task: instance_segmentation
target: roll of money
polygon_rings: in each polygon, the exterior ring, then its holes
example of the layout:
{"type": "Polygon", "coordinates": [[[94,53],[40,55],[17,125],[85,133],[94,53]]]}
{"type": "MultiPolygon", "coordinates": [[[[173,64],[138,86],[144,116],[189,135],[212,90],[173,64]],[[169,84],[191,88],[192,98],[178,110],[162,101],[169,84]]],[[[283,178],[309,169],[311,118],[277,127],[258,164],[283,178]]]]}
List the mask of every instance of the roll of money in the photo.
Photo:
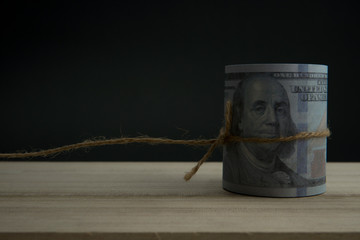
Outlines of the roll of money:
{"type": "MultiPolygon", "coordinates": [[[[301,132],[321,131],[327,129],[327,105],[328,69],[327,65],[309,64],[242,64],[225,66],[225,103],[229,100],[233,102],[231,131],[231,135],[247,138],[275,138],[291,136],[301,132]]],[[[230,143],[224,146],[223,157],[223,188],[232,192],[250,195],[276,197],[302,197],[320,194],[326,192],[326,138],[313,138],[284,142],[265,143],[243,142],[230,143]]]]}

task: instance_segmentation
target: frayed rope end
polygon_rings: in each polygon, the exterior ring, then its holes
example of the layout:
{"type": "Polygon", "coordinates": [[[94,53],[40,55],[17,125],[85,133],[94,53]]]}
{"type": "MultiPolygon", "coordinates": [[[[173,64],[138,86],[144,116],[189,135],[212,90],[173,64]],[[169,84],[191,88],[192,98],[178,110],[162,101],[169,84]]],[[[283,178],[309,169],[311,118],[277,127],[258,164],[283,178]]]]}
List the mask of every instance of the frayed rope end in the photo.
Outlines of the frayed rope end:
{"type": "Polygon", "coordinates": [[[193,167],[190,172],[187,172],[184,177],[184,180],[187,181],[188,181],[195,175],[199,168],[198,165],[194,167],[193,167]]]}

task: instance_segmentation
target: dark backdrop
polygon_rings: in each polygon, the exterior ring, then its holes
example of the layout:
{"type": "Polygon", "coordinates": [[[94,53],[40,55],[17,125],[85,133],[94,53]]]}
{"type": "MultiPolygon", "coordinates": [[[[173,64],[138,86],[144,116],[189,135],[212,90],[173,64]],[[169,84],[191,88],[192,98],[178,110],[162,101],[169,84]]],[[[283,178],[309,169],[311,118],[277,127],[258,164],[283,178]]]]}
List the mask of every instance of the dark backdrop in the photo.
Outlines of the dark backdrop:
{"type": "MultiPolygon", "coordinates": [[[[165,2],[145,1],[1,1],[1,31],[0,100],[1,114],[0,125],[1,137],[0,152],[11,152],[22,150],[30,151],[55,147],[101,136],[108,137],[149,135],[156,137],[187,138],[215,138],[222,124],[223,114],[224,67],[229,64],[252,63],[319,63],[329,65],[329,91],[328,112],[329,126],[333,133],[328,142],[328,161],[358,161],[357,147],[359,96],[358,90],[359,48],[359,9],[349,1],[233,1],[201,2],[169,1],[165,2]]],[[[111,146],[76,151],[56,156],[50,160],[151,161],[197,161],[207,149],[200,147],[139,145],[111,146]]],[[[213,161],[221,161],[221,150],[212,157],[213,161]]],[[[40,157],[34,160],[48,160],[40,157]]]]}

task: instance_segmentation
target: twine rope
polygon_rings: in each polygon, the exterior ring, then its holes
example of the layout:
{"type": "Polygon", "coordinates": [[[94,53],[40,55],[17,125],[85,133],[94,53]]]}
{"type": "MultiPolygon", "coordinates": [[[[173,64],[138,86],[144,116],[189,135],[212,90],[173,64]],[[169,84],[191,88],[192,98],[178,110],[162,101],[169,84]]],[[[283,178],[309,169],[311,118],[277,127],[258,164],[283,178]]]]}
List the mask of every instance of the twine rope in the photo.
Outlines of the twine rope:
{"type": "Polygon", "coordinates": [[[221,128],[217,138],[207,139],[192,139],[188,140],[182,139],[157,138],[149,137],[124,137],[111,139],[89,140],[82,142],[49,149],[32,152],[14,153],[0,153],[0,158],[14,159],[15,158],[45,157],[72,150],[76,150],[82,148],[86,148],[109,145],[115,145],[135,143],[160,144],[183,145],[201,146],[210,145],[209,149],[193,168],[189,172],[185,174],[184,179],[188,181],[194,176],[201,166],[212,154],[216,147],[230,143],[237,142],[253,142],[262,143],[285,142],[304,139],[329,137],[331,135],[329,128],[322,131],[308,132],[300,132],[293,136],[274,138],[245,138],[237,136],[232,136],[230,132],[232,117],[232,105],[231,101],[226,102],[225,117],[225,126],[221,128]]]}

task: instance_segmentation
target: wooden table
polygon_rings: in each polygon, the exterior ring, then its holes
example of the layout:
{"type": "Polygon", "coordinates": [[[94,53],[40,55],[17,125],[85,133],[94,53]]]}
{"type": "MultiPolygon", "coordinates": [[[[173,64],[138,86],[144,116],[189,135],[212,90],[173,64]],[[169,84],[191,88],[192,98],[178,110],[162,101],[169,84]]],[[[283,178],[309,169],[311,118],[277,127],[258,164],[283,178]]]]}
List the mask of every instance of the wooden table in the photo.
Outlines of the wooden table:
{"type": "Polygon", "coordinates": [[[319,239],[360,239],[360,163],[328,163],[327,168],[327,193],[319,196],[300,198],[268,198],[254,197],[230,193],[222,189],[222,163],[205,163],[196,176],[189,183],[182,180],[184,175],[195,163],[165,162],[36,162],[0,162],[0,239],[158,239],[319,239]]]}

